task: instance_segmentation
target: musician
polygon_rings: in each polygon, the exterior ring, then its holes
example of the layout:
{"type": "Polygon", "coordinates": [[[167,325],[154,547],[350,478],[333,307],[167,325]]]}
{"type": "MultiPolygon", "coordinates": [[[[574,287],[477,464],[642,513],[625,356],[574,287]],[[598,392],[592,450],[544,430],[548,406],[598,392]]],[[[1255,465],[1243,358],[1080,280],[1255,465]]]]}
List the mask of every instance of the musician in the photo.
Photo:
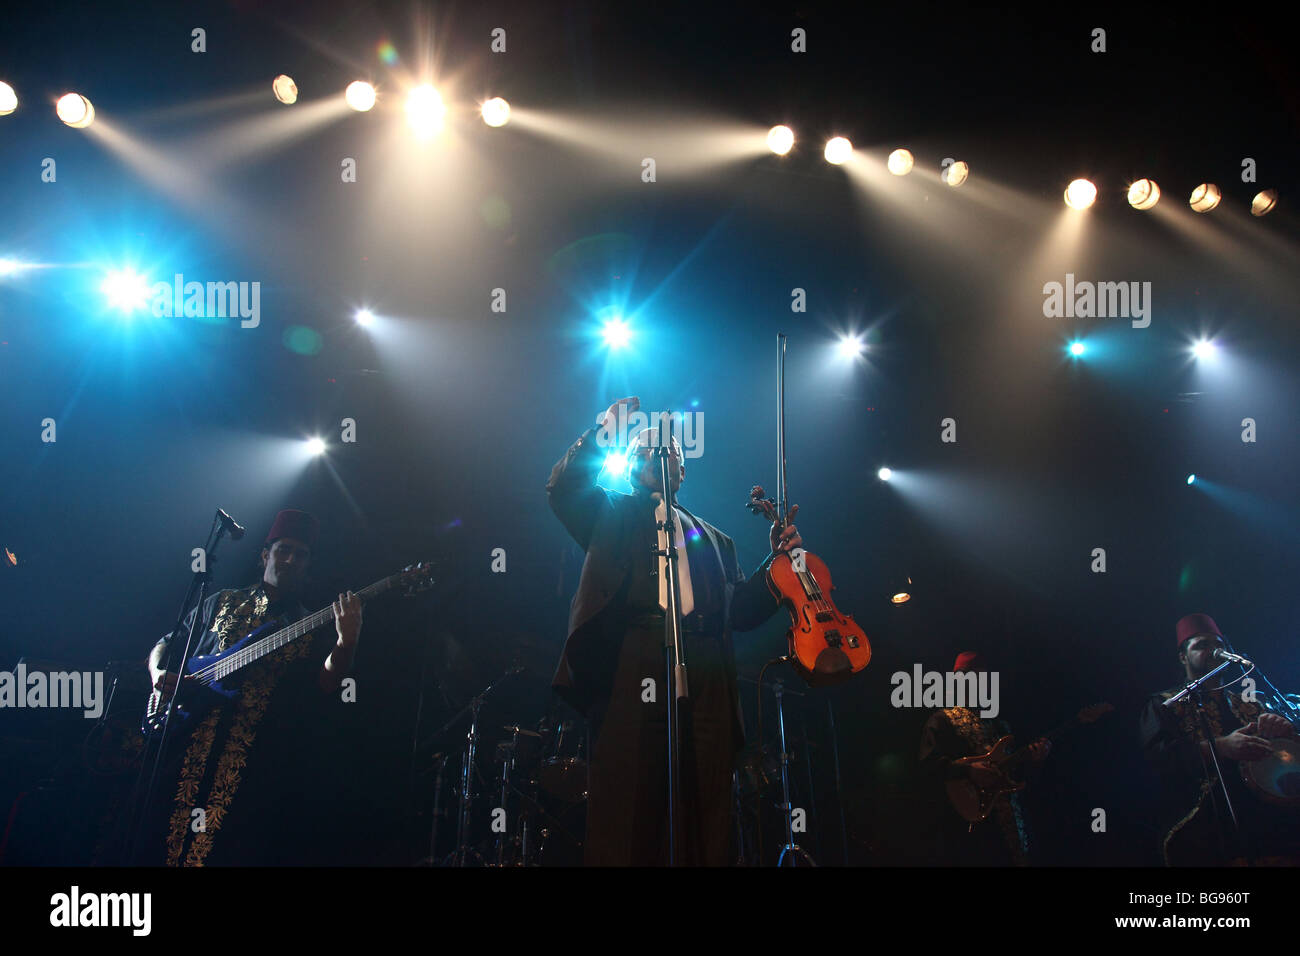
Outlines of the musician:
{"type": "MultiPolygon", "coordinates": [[[[616,420],[639,409],[639,399],[632,397],[614,402],[554,467],[546,488],[550,507],[586,553],[579,585],[571,606],[569,634],[553,680],[554,691],[588,717],[592,732],[585,862],[589,865],[663,865],[669,860],[666,703],[673,690],[665,686],[664,615],[667,605],[662,571],[655,575],[656,514],[665,515],[654,428],[635,435],[628,444],[630,495],[606,491],[597,485],[616,420]]],[[[751,578],[744,577],[732,539],[678,503],[675,533],[691,704],[682,724],[683,863],[725,866],[730,832],[730,788],[734,759],[744,740],[731,633],[757,628],[780,607],[766,586],[765,571],[776,554],[802,544],[794,524],[770,529],[771,552],[751,578]]],[[[669,477],[675,490],[686,478],[680,447],[672,441],[669,477]]]]}
{"type": "MultiPolygon", "coordinates": [[[[984,790],[1008,785],[1008,778],[987,759],[963,765],[953,761],[987,752],[1000,738],[1012,732],[1007,722],[1000,718],[982,718],[976,708],[956,707],[940,710],[929,717],[923,729],[919,755],[922,782],[935,824],[928,833],[934,844],[930,849],[939,862],[951,865],[988,866],[1029,866],[1029,828],[1019,793],[1004,793],[998,796],[988,819],[971,825],[947,802],[945,784],[949,779],[966,778],[984,790]]],[[[978,652],[966,651],[959,653],[952,667],[952,673],[985,671],[988,667],[978,652]]],[[[1030,760],[1040,764],[1050,753],[1050,742],[1042,738],[1028,745],[1030,760]]]]}
{"type": "MultiPolygon", "coordinates": [[[[1258,702],[1243,699],[1238,689],[1221,686],[1235,681],[1230,667],[1201,687],[1202,710],[1188,697],[1169,707],[1163,703],[1183,688],[1179,685],[1149,698],[1140,721],[1141,744],[1147,759],[1161,776],[1167,806],[1161,849],[1166,865],[1226,865],[1245,861],[1300,863],[1300,837],[1297,833],[1297,811],[1272,807],[1243,785],[1240,764],[1272,756],[1271,738],[1295,735],[1296,729],[1284,717],[1264,710],[1258,702]],[[1211,758],[1211,747],[1222,771],[1238,824],[1234,829],[1211,758]]],[[[1177,656],[1187,682],[1204,675],[1219,665],[1214,650],[1227,648],[1221,632],[1212,617],[1198,613],[1185,616],[1176,624],[1177,656]]]]}
{"type": "MultiPolygon", "coordinates": [[[[264,841],[222,840],[220,853],[213,854],[215,835],[222,830],[245,777],[255,772],[277,774],[285,769],[256,759],[253,745],[269,708],[279,723],[303,716],[284,707],[280,713],[268,705],[284,696],[271,694],[283,684],[316,685],[315,696],[336,691],[351,671],[362,622],[361,602],[349,591],[333,603],[336,641],[314,674],[306,670],[324,649],[305,638],[292,642],[252,665],[234,700],[210,711],[180,742],[184,749],[167,827],[166,864],[170,866],[253,862],[252,849],[264,841]],[[204,829],[194,833],[194,808],[204,808],[204,829]]],[[[265,623],[278,618],[285,626],[308,614],[300,599],[319,530],[319,520],[304,511],[284,510],[278,513],[261,549],[261,580],[247,588],[222,590],[205,600],[190,657],[223,651],[265,623]]],[[[177,674],[164,668],[177,665],[197,609],[192,609],[181,628],[159,640],[148,657],[155,690],[163,694],[162,707],[176,686],[177,674]]],[[[293,814],[292,806],[282,805],[282,814],[293,814]]],[[[271,833],[274,822],[263,820],[271,833]]]]}

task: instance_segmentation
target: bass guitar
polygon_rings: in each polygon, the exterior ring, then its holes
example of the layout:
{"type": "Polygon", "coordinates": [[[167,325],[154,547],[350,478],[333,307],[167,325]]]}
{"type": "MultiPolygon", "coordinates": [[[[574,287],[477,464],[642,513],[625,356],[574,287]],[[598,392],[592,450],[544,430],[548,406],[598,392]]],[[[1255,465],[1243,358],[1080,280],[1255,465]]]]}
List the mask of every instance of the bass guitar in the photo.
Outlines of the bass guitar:
{"type": "MultiPolygon", "coordinates": [[[[268,621],[222,652],[191,657],[177,686],[177,697],[171,720],[183,727],[216,706],[237,696],[240,672],[267,655],[333,621],[333,609],[330,605],[287,626],[280,626],[279,620],[268,621]]],[[[433,585],[429,565],[421,563],[384,578],[356,593],[364,602],[393,590],[399,590],[406,596],[428,589],[433,585]]],[[[155,689],[149,697],[141,730],[147,736],[161,732],[166,716],[169,695],[155,689]]]]}

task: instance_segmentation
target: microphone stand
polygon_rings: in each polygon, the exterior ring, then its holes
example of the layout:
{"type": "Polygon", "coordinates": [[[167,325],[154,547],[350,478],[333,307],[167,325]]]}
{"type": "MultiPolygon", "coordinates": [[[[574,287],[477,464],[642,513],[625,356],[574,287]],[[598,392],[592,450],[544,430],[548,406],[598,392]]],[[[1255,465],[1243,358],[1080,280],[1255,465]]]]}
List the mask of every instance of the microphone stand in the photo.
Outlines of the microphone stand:
{"type": "MultiPolygon", "coordinates": [[[[194,603],[195,613],[187,632],[185,644],[175,672],[178,676],[177,684],[169,699],[160,731],[147,736],[145,754],[140,775],[137,780],[133,805],[143,800],[133,826],[128,829],[128,838],[124,860],[128,864],[135,862],[141,832],[148,824],[157,785],[157,777],[166,749],[172,716],[180,694],[186,666],[190,658],[211,581],[211,567],[217,562],[216,551],[228,529],[219,508],[205,544],[203,570],[195,571],[191,579],[177,619],[169,634],[174,636],[181,628],[196,591],[198,596],[194,603]],[[140,787],[147,770],[148,777],[142,794],[140,787]],[[148,755],[149,747],[156,748],[151,761],[148,755]]],[[[166,657],[163,662],[163,673],[173,672],[171,664],[175,654],[175,640],[169,640],[166,657]]]]}
{"type": "Polygon", "coordinates": [[[681,718],[689,703],[686,654],[682,637],[679,570],[677,565],[675,499],[671,477],[671,416],[665,412],[659,418],[659,441],[656,449],[665,509],[664,521],[656,523],[658,537],[653,552],[653,574],[657,576],[661,557],[665,568],[667,604],[664,627],[664,646],[667,687],[671,691],[667,696],[669,817],[669,866],[682,864],[682,834],[686,831],[681,798],[681,718]]]}
{"type": "MultiPolygon", "coordinates": [[[[1225,660],[1204,675],[1189,682],[1184,688],[1164,702],[1164,706],[1168,707],[1187,697],[1191,697],[1197,711],[1198,719],[1196,723],[1201,741],[1206,742],[1210,757],[1208,763],[1202,755],[1202,764],[1208,782],[1211,773],[1217,775],[1218,782],[1231,824],[1234,837],[1239,841],[1240,835],[1239,826],[1225,779],[1220,767],[1213,743],[1213,737],[1204,708],[1204,702],[1201,690],[1201,686],[1234,662],[1225,660]]],[[[1222,844],[1222,833],[1219,838],[1222,844]]]]}

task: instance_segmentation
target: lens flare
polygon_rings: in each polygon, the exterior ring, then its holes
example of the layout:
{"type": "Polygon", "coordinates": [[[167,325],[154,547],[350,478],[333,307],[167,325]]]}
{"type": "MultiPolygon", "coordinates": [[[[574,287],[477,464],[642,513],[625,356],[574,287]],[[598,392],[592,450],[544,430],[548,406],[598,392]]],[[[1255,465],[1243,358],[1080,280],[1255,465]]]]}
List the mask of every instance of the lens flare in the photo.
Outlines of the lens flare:
{"type": "Polygon", "coordinates": [[[442,130],[446,109],[441,96],[431,85],[423,84],[412,89],[408,94],[405,107],[409,125],[419,138],[430,138],[442,130]]]}

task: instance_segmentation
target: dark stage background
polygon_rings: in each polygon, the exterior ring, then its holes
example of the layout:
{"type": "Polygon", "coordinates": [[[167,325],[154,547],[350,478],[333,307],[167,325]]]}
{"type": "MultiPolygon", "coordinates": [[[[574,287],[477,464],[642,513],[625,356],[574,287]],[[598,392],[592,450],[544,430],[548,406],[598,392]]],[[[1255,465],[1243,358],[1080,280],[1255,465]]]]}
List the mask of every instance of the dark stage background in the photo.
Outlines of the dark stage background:
{"type": "MultiPolygon", "coordinates": [[[[0,254],[52,265],[0,282],[0,543],[19,559],[0,568],[0,670],[27,658],[83,669],[142,659],[173,620],[214,506],[247,524],[249,538],[223,547],[216,587],[253,583],[258,538],[281,507],[307,508],[323,520],[310,606],[421,559],[436,563],[438,586],[426,597],[367,607],[358,660],[358,700],[301,740],[303,862],[407,865],[426,856],[431,754],[460,746],[464,727],[436,739],[433,731],[509,666],[526,666],[488,705],[491,728],[543,717],[581,556],[547,508],[543,487],[553,462],[614,398],[704,413],[704,457],[689,461],[681,502],[734,537],[747,570],[766,554],[766,526],[743,508],[751,484],[775,485],[775,332],[787,332],[788,479],[804,542],[833,569],[839,603],[867,628],[876,656],[859,679],[796,701],[791,724],[809,727],[813,821],[807,844],[825,862],[925,864],[912,768],[925,712],[889,706],[892,672],[948,669],[957,651],[982,648],[999,663],[1004,717],[1029,736],[1102,699],[1117,712],[1059,745],[1030,799],[1044,864],[1155,863],[1154,783],[1137,748],[1136,717],[1146,695],[1177,682],[1174,621],[1204,610],[1285,689],[1296,689],[1300,325],[1296,310],[1297,69],[1282,35],[1243,20],[1153,19],[1145,14],[914,10],[532,4],[144,4],[36,8],[6,15],[0,73],[25,99],[0,125],[0,254]],[[423,46],[452,86],[453,133],[446,145],[413,146],[397,112],[355,113],[277,140],[270,77],[294,75],[306,104],[366,75],[396,92],[400,71],[417,72],[423,46]],[[153,276],[261,282],[261,324],[122,317],[103,309],[98,269],[129,260],[153,276]],[[1152,323],[1043,317],[1043,283],[1077,278],[1152,283],[1152,323]],[[905,144],[917,155],[917,173],[858,184],[818,154],[836,132],[876,159],[905,144]],[[784,122],[801,137],[794,155],[710,159],[709,137],[784,122]],[[81,89],[132,148],[62,126],[44,101],[81,89]],[[1064,183],[1086,174],[1102,195],[1065,240],[1064,183]],[[491,131],[473,116],[473,102],[491,92],[511,99],[522,122],[491,131]],[[1123,191],[1140,175],[1158,179],[1165,196],[1153,214],[1129,209],[1123,191]],[[635,338],[620,354],[602,348],[600,322],[626,314],[635,338]],[[843,778],[835,800],[825,725],[826,700],[835,706],[843,778]],[[1184,198],[1206,179],[1224,188],[1220,210],[1197,217],[1184,198]],[[971,182],[951,190],[934,177],[944,156],[970,162],[971,182]],[[1249,197],[1271,185],[1282,193],[1278,212],[1254,220],[1249,197]],[[860,332],[869,347],[856,363],[834,355],[839,333],[860,332]],[[1217,363],[1193,363],[1187,345],[1212,334],[1222,349],[1217,363]],[[891,607],[889,581],[910,574],[915,600],[891,607]],[[327,455],[308,460],[298,444],[312,434],[330,441],[327,455]],[[507,27],[508,53],[489,53],[489,30],[507,27]],[[1092,27],[1108,29],[1108,53],[1089,52],[1092,27]],[[793,27],[808,29],[808,53],[789,52],[793,27]],[[362,304],[380,316],[372,331],[351,320],[362,304]],[[207,53],[189,51],[192,27],[207,29],[207,53]],[[640,181],[642,157],[657,158],[657,183],[640,181]],[[1259,183],[1241,182],[1242,158],[1257,160],[1259,183]],[[1063,349],[1079,335],[1091,350],[1076,362],[1063,349]],[[57,183],[40,181],[42,158],[57,159],[57,183]],[[342,418],[356,420],[356,443],[338,441],[342,418]],[[339,181],[343,158],[357,160],[357,182],[339,181]],[[1240,441],[1244,417],[1257,420],[1258,442],[1240,441]],[[385,39],[398,50],[395,68],[375,55],[385,39]],[[793,288],[807,290],[807,312],[791,313],[793,288]],[[957,442],[939,441],[945,417],[957,420],[957,442]],[[44,418],[57,420],[57,443],[40,441],[44,418]],[[1090,830],[1095,807],[1107,810],[1107,833],[1090,830]],[[1089,570],[1096,547],[1106,548],[1107,572],[1089,570]],[[506,573],[491,572],[493,549],[505,549],[506,573]],[[249,93],[246,104],[197,105],[249,93]]],[[[85,772],[82,718],[4,711],[3,809],[18,800],[6,863],[87,863],[114,776],[85,772]]],[[[784,649],[782,621],[736,641],[743,678],[784,649]]]]}

